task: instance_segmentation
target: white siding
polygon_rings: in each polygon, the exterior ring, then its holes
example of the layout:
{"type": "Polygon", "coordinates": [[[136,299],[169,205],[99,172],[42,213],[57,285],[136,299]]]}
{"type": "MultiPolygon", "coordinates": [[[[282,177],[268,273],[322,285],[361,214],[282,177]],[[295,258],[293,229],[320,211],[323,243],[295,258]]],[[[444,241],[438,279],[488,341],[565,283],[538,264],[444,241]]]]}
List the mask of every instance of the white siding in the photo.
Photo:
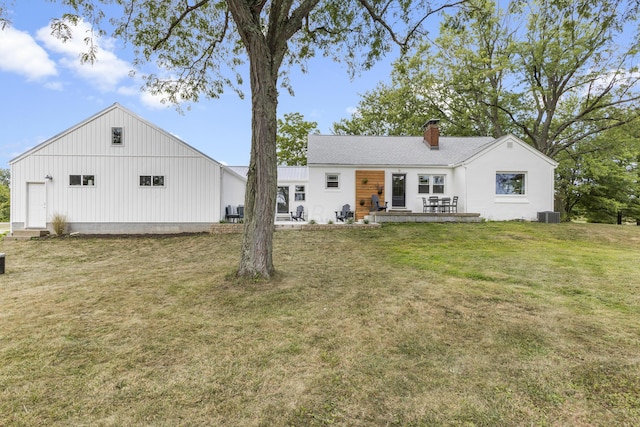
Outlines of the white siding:
{"type": "MultiPolygon", "coordinates": [[[[361,166],[357,167],[335,166],[324,166],[311,165],[309,169],[309,188],[307,198],[307,204],[309,211],[309,219],[314,219],[319,222],[324,223],[330,220],[335,220],[335,211],[339,211],[344,204],[349,203],[355,211],[356,203],[356,193],[355,170],[385,170],[385,199],[380,202],[388,201],[391,209],[392,189],[392,174],[406,174],[406,209],[413,212],[423,212],[423,198],[430,195],[418,193],[418,174],[445,175],[445,193],[437,196],[444,197],[452,197],[458,194],[460,185],[455,181],[452,168],[405,167],[371,167],[361,166]],[[325,188],[325,177],[327,173],[340,173],[340,189],[325,188]]],[[[366,199],[366,205],[370,205],[370,199],[366,199]]]]}
{"type": "Polygon", "coordinates": [[[480,213],[482,217],[491,220],[509,220],[516,219],[537,220],[537,212],[553,210],[554,178],[554,165],[528,147],[513,138],[508,138],[480,155],[466,165],[467,181],[467,192],[466,203],[468,211],[480,213]],[[526,174],[526,180],[525,195],[496,195],[496,172],[522,172],[526,174]]]}
{"type": "Polygon", "coordinates": [[[43,144],[12,163],[12,180],[17,191],[12,192],[12,223],[19,229],[24,222],[26,206],[24,191],[27,181],[44,181],[45,174],[54,178],[46,181],[48,220],[57,213],[66,215],[73,231],[73,223],[171,223],[175,224],[216,222],[220,220],[220,165],[172,136],[119,107],[111,109],[43,144]],[[140,187],[140,175],[164,175],[164,187],[140,187]],[[69,175],[95,175],[95,186],[69,186],[69,175]],[[111,145],[111,126],[124,128],[123,146],[111,145]]]}
{"type": "Polygon", "coordinates": [[[240,205],[244,205],[245,192],[246,186],[246,179],[242,178],[236,173],[231,172],[225,168],[222,175],[222,199],[220,211],[220,218],[224,218],[225,213],[225,207],[228,205],[236,206],[240,205]]]}

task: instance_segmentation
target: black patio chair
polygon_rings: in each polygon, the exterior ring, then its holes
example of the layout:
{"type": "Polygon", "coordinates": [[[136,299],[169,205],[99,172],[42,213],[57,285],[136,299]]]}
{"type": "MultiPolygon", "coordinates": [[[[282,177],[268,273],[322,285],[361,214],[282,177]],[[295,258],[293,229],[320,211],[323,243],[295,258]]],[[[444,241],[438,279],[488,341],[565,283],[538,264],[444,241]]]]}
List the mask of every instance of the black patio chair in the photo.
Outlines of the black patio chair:
{"type": "Polygon", "coordinates": [[[442,213],[450,213],[451,211],[451,198],[449,197],[444,197],[440,199],[440,209],[442,213]]]}
{"type": "Polygon", "coordinates": [[[294,215],[294,212],[290,212],[291,216],[291,219],[297,221],[304,221],[304,207],[301,205],[300,205],[296,208],[296,212],[294,215]]]}
{"type": "Polygon", "coordinates": [[[381,206],[380,203],[379,199],[377,195],[373,194],[371,197],[372,211],[385,211],[386,213],[388,202],[385,202],[384,206],[381,206]]]}
{"type": "Polygon", "coordinates": [[[227,205],[225,209],[226,213],[225,214],[225,219],[231,222],[237,222],[237,221],[240,217],[237,209],[235,206],[227,205]]]}
{"type": "Polygon", "coordinates": [[[341,211],[335,211],[336,217],[336,221],[340,221],[344,222],[348,220],[349,219],[353,219],[354,217],[354,213],[351,209],[349,204],[344,204],[341,211]]]}
{"type": "Polygon", "coordinates": [[[432,212],[437,212],[439,207],[440,199],[438,196],[430,196],[429,199],[429,205],[432,212]]]}
{"type": "Polygon", "coordinates": [[[454,196],[450,207],[450,212],[455,213],[457,213],[458,196],[454,196]]]}

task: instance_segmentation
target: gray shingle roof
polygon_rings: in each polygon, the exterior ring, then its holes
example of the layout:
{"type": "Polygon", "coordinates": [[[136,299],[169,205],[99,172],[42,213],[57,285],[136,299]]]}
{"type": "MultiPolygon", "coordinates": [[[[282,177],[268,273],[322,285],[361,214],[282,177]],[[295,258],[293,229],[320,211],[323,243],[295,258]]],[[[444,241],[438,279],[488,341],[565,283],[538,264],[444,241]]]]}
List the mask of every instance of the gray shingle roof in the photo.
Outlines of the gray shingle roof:
{"type": "Polygon", "coordinates": [[[494,137],[439,137],[439,150],[432,150],[423,141],[423,136],[363,136],[319,135],[313,134],[309,136],[307,158],[309,164],[358,165],[408,165],[445,166],[459,163],[471,157],[495,141],[494,137]]]}

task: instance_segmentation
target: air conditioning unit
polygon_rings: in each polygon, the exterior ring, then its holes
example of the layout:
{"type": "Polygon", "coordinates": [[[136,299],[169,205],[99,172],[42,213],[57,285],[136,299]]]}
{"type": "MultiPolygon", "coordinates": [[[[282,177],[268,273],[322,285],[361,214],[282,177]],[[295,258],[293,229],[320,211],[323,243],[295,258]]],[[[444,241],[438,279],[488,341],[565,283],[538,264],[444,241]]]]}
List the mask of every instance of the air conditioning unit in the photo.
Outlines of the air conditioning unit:
{"type": "Polygon", "coordinates": [[[560,221],[560,213],[558,212],[549,211],[546,211],[542,212],[537,212],[538,222],[547,223],[559,223],[560,221]]]}

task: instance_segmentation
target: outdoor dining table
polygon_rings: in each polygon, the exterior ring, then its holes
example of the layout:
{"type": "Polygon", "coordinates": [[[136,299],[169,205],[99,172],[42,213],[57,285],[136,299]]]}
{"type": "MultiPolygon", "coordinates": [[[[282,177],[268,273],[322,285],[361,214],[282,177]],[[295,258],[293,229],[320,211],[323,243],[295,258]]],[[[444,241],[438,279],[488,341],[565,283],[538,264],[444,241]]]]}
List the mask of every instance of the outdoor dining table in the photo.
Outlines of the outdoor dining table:
{"type": "Polygon", "coordinates": [[[451,206],[451,197],[435,197],[434,196],[427,198],[423,198],[423,213],[428,211],[436,213],[437,212],[445,213],[446,212],[450,212],[451,206]]]}

